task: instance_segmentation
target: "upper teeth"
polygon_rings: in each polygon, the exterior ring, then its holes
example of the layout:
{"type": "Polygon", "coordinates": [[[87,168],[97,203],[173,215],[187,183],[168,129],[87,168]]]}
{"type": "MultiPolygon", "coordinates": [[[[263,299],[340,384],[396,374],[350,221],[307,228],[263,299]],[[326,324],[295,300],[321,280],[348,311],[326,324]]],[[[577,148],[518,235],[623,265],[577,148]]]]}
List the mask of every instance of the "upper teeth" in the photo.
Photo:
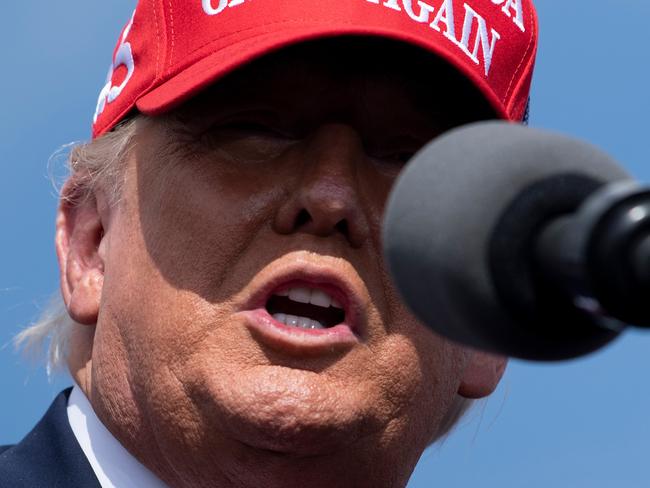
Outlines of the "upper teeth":
{"type": "Polygon", "coordinates": [[[342,304],[325,292],[319,289],[315,289],[304,287],[293,287],[277,293],[275,294],[281,296],[286,296],[291,300],[301,303],[311,303],[311,304],[326,308],[331,306],[333,307],[343,309],[342,304]]]}

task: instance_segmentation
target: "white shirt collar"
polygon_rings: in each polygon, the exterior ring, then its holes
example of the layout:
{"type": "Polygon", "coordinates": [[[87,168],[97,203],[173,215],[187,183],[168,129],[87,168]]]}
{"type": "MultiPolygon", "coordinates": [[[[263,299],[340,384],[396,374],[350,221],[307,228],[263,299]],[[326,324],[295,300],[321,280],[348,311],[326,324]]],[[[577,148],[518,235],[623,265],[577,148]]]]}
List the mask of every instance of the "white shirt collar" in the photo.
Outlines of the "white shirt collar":
{"type": "Polygon", "coordinates": [[[73,432],[92,468],[102,488],[168,488],[165,484],[129,453],[99,420],[81,389],[75,384],[68,400],[67,413],[68,419],[73,432]]]}

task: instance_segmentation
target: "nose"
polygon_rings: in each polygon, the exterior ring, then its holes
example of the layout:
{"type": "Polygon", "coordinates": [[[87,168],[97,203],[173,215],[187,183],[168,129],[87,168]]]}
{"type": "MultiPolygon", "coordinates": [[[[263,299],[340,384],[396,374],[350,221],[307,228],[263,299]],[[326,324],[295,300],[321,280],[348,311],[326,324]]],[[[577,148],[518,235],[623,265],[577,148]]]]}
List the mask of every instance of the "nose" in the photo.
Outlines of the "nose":
{"type": "Polygon", "coordinates": [[[281,234],[302,232],[324,237],[338,234],[344,236],[354,248],[362,247],[369,234],[369,225],[363,209],[359,189],[359,168],[365,156],[362,140],[355,129],[347,125],[334,123],[321,126],[307,138],[293,156],[301,159],[296,166],[298,175],[289,187],[289,198],[281,205],[274,222],[274,229],[281,234]]]}

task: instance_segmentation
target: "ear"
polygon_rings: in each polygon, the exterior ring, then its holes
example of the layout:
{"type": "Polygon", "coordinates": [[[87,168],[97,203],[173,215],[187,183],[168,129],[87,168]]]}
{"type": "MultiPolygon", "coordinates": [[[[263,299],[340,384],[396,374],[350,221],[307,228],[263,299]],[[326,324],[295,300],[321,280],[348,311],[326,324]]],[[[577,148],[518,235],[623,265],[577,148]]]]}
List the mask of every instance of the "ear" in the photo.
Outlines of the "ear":
{"type": "Polygon", "coordinates": [[[475,399],[482,398],[491,394],[495,389],[504,373],[507,363],[507,358],[487,353],[474,350],[470,350],[469,357],[458,392],[460,396],[470,399],[475,399]]]}
{"type": "Polygon", "coordinates": [[[57,215],[55,244],[60,268],[61,290],[64,302],[72,319],[81,324],[88,325],[96,325],[104,275],[104,262],[100,248],[104,235],[104,231],[96,196],[78,197],[69,183],[64,186],[57,215]]]}

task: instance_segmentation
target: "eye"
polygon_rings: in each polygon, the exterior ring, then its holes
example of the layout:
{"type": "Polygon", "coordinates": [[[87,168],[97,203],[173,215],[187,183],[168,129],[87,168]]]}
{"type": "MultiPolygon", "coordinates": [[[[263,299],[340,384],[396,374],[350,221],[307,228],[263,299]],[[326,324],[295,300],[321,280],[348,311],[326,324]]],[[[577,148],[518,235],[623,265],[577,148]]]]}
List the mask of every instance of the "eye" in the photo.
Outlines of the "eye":
{"type": "Polygon", "coordinates": [[[285,150],[296,142],[297,138],[288,130],[271,120],[266,120],[260,117],[243,116],[234,118],[218,121],[205,130],[201,131],[199,139],[204,149],[211,152],[215,151],[226,158],[244,163],[251,163],[268,162],[282,154],[285,150]]]}
{"type": "Polygon", "coordinates": [[[419,150],[423,146],[425,142],[413,135],[407,134],[393,134],[393,137],[382,140],[367,141],[366,152],[378,172],[392,178],[396,177],[404,167],[419,150]]]}
{"type": "Polygon", "coordinates": [[[368,151],[368,155],[375,161],[377,165],[382,166],[400,169],[409,162],[411,158],[415,155],[419,148],[412,147],[401,148],[397,147],[395,148],[376,149],[372,151],[368,151]]]}
{"type": "Polygon", "coordinates": [[[233,120],[219,125],[217,130],[228,131],[244,135],[276,137],[286,139],[295,139],[296,137],[286,129],[282,128],[275,124],[253,120],[233,120]]]}
{"type": "Polygon", "coordinates": [[[407,163],[426,142],[416,135],[407,132],[403,133],[401,131],[396,133],[393,127],[393,133],[388,132],[388,137],[384,139],[373,138],[365,141],[366,151],[369,156],[386,164],[400,165],[402,166],[407,163]]]}

